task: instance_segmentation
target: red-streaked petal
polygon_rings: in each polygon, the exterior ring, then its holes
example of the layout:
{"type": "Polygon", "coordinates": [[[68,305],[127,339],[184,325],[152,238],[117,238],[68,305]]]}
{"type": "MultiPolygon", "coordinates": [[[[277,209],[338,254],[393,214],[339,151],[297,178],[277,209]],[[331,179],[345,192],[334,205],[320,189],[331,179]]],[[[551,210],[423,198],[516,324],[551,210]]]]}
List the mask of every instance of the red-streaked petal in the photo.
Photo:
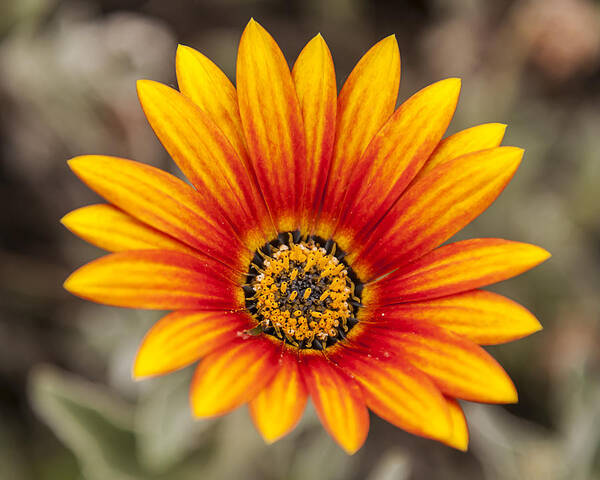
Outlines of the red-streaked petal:
{"type": "Polygon", "coordinates": [[[458,132],[441,141],[415,178],[415,180],[422,177],[433,169],[438,167],[453,159],[463,155],[477,151],[493,148],[500,146],[506,130],[506,125],[498,123],[488,123],[469,128],[458,132]]]}
{"type": "Polygon", "coordinates": [[[241,159],[247,162],[247,154],[237,99],[237,94],[234,86],[224,73],[208,58],[196,50],[179,44],[176,55],[176,68],[177,80],[181,93],[192,100],[198,107],[208,114],[227,138],[241,159]]]}
{"type": "Polygon", "coordinates": [[[447,128],[455,110],[460,89],[460,79],[451,78],[436,83],[423,89],[404,102],[375,136],[359,160],[352,169],[352,177],[347,189],[347,193],[338,230],[354,236],[354,241],[360,243],[400,196],[438,144],[447,128]]]}
{"type": "Polygon", "coordinates": [[[501,192],[512,177],[518,166],[524,151],[514,147],[500,147],[493,149],[475,152],[455,159],[435,169],[413,184],[404,194],[373,231],[361,252],[357,251],[349,255],[348,261],[362,271],[370,271],[370,275],[362,280],[367,281],[388,272],[421,256],[435,248],[469,223],[488,207],[501,192]]]}
{"type": "Polygon", "coordinates": [[[400,81],[400,56],[397,42],[394,36],[389,36],[376,44],[362,57],[346,80],[338,98],[336,130],[333,158],[324,198],[319,234],[325,238],[329,238],[340,210],[354,166],[359,159],[374,136],[389,118],[395,109],[400,81]]]}
{"type": "Polygon", "coordinates": [[[198,417],[208,417],[222,415],[251,400],[267,385],[276,371],[277,359],[279,354],[278,350],[272,342],[263,338],[254,337],[233,342],[210,354],[201,361],[195,372],[190,391],[190,401],[193,413],[198,417]]]}
{"type": "Polygon", "coordinates": [[[447,404],[452,426],[452,433],[450,437],[443,442],[448,445],[461,451],[466,452],[468,448],[469,438],[469,434],[467,422],[463,410],[456,400],[451,398],[446,398],[447,404]]]}
{"type": "Polygon", "coordinates": [[[381,304],[401,303],[442,297],[466,291],[501,281],[523,273],[549,258],[550,254],[542,248],[528,244],[500,239],[488,238],[461,241],[443,246],[393,272],[376,284],[381,304]]]}
{"type": "Polygon", "coordinates": [[[109,204],[95,204],[76,209],[63,217],[61,221],[70,231],[92,244],[108,251],[115,252],[131,250],[146,250],[151,249],[174,250],[193,255],[198,255],[197,251],[173,238],[141,222],[119,209],[109,204]]]}
{"type": "Polygon", "coordinates": [[[108,255],[87,264],[72,273],[64,283],[64,287],[72,293],[85,299],[105,304],[124,307],[152,309],[236,309],[244,305],[242,289],[231,280],[224,279],[222,266],[209,258],[200,258],[174,251],[158,250],[120,252],[108,255]]]}
{"type": "Polygon", "coordinates": [[[239,46],[237,65],[237,82],[238,100],[242,123],[252,164],[261,190],[279,232],[298,228],[303,189],[307,172],[306,165],[305,137],[301,111],[291,74],[285,58],[273,38],[255,21],[251,20],[244,31],[239,46]]]}
{"type": "Polygon", "coordinates": [[[137,353],[133,369],[133,376],[136,378],[159,375],[171,372],[186,366],[224,345],[239,338],[239,334],[252,327],[250,319],[246,314],[224,311],[191,311],[183,310],[169,314],[157,322],[147,333],[137,353]]]}
{"type": "Polygon", "coordinates": [[[424,322],[442,327],[479,344],[488,345],[503,343],[522,338],[542,329],[540,323],[526,308],[507,298],[497,294],[481,290],[476,290],[446,297],[430,300],[393,305],[379,309],[380,313],[392,312],[394,317],[416,322],[424,322]]]}
{"type": "Polygon", "coordinates": [[[265,441],[270,444],[289,433],[296,425],[300,419],[307,403],[308,394],[299,370],[297,358],[295,352],[284,350],[278,361],[275,375],[268,385],[259,392],[249,403],[250,412],[254,423],[265,441]]]}
{"type": "Polygon", "coordinates": [[[222,219],[212,217],[211,212],[207,211],[198,192],[182,181],[162,170],[134,161],[104,156],[82,156],[69,160],[69,166],[89,187],[111,203],[143,222],[227,264],[233,268],[247,269],[247,253],[229,224],[222,219]]]}
{"type": "Polygon", "coordinates": [[[227,218],[234,227],[235,232],[254,249],[263,245],[265,235],[261,230],[261,225],[268,236],[273,236],[274,232],[260,194],[254,186],[247,168],[220,129],[207,114],[186,97],[172,88],[157,82],[146,80],[141,80],[137,82],[139,98],[147,118],[160,141],[183,172],[196,188],[202,198],[204,207],[212,218],[227,218]]]}
{"type": "Polygon", "coordinates": [[[429,376],[444,394],[453,397],[477,402],[494,403],[517,403],[517,392],[510,378],[498,363],[482,348],[471,341],[438,327],[400,318],[393,321],[393,315],[385,315],[388,320],[383,335],[387,337],[385,341],[393,351],[429,376]]]}
{"type": "Polygon", "coordinates": [[[451,435],[451,427],[448,409],[443,396],[428,377],[407,362],[392,356],[379,356],[371,352],[369,343],[377,340],[373,339],[365,339],[366,345],[342,349],[331,358],[357,381],[362,388],[367,406],[377,415],[396,426],[414,434],[443,441],[451,435]]]}
{"type": "Polygon", "coordinates": [[[303,217],[301,228],[305,231],[311,231],[312,225],[320,206],[330,166],[335,134],[337,94],[335,71],[330,51],[321,35],[317,35],[305,47],[301,52],[292,70],[292,75],[295,85],[302,112],[306,138],[307,160],[307,172],[303,206],[303,217]]]}
{"type": "Polygon", "coordinates": [[[353,454],[361,447],[365,440],[369,429],[369,416],[359,387],[353,380],[319,354],[303,354],[300,367],[307,387],[318,415],[325,429],[347,453],[353,454]]]}

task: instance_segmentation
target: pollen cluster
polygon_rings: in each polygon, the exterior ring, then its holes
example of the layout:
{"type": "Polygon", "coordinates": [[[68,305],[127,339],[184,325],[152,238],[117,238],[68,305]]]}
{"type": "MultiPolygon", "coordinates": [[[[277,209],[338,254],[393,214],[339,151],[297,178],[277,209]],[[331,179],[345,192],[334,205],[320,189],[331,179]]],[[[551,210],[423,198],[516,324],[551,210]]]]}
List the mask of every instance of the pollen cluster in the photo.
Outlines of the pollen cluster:
{"type": "Polygon", "coordinates": [[[290,233],[290,240],[275,247],[270,245],[268,254],[259,249],[262,265],[253,264],[252,268],[256,273],[249,283],[251,289],[247,289],[247,304],[258,321],[261,330],[299,348],[323,349],[344,338],[349,329],[357,323],[354,314],[360,300],[356,295],[356,288],[346,263],[335,256],[335,243],[330,251],[312,240],[294,242],[290,233]]]}

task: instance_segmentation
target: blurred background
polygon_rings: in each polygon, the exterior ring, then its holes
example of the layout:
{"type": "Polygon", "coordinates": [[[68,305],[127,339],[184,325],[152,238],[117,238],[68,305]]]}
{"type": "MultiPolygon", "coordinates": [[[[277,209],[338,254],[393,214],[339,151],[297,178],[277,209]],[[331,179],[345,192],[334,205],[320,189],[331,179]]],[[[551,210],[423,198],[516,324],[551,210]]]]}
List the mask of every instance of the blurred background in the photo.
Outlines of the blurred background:
{"type": "Polygon", "coordinates": [[[0,0],[0,202],[0,479],[9,480],[357,479],[378,480],[427,479],[600,479],[600,2],[591,0],[478,1],[474,0],[292,0],[196,0],[167,2],[159,0],[0,0]],[[174,55],[177,42],[193,46],[209,56],[233,79],[238,39],[251,15],[272,32],[291,63],[308,39],[320,31],[332,49],[340,85],[364,51],[384,36],[396,33],[402,53],[401,100],[434,81],[451,76],[463,77],[462,96],[449,133],[487,121],[509,124],[504,144],[524,147],[527,151],[519,172],[497,202],[460,236],[496,236],[543,245],[554,257],[537,269],[494,288],[532,309],[545,329],[527,339],[489,349],[513,377],[521,395],[518,406],[465,405],[472,435],[468,454],[405,433],[374,417],[368,440],[360,453],[348,458],[323,431],[310,407],[296,431],[281,441],[267,448],[252,426],[245,407],[219,420],[193,421],[186,401],[191,368],[160,379],[135,383],[130,378],[131,363],[143,334],[161,313],[103,307],[79,300],[62,291],[62,282],[73,269],[102,253],[67,232],[58,222],[67,211],[99,200],[68,171],[65,160],[76,155],[92,153],[124,156],[171,170],[172,165],[145,121],[137,101],[135,79],[148,78],[174,85],[174,55]]]}

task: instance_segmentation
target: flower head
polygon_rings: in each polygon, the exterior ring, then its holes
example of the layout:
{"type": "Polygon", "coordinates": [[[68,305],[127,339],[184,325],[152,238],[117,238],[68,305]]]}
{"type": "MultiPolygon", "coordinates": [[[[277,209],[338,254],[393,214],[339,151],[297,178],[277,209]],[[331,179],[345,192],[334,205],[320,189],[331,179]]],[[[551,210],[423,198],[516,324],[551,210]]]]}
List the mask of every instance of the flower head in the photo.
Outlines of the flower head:
{"type": "Polygon", "coordinates": [[[70,160],[72,170],[109,203],[84,207],[67,214],[62,222],[77,235],[112,253],[80,268],[67,279],[64,287],[78,296],[101,303],[126,307],[174,310],[150,328],[139,350],[133,370],[135,378],[164,374],[199,361],[190,392],[192,410],[198,418],[224,414],[247,402],[255,424],[267,442],[275,441],[295,427],[310,396],[324,427],[349,454],[364,443],[369,427],[368,409],[404,430],[466,450],[468,439],[466,420],[456,399],[495,403],[515,403],[518,394],[505,371],[478,345],[501,343],[522,337],[542,328],[527,310],[505,297],[478,289],[530,269],[550,256],[545,250],[531,245],[493,238],[442,244],[487,208],[507,185],[521,161],[522,149],[499,146],[506,126],[498,124],[479,125],[442,139],[457,104],[460,80],[443,80],[416,93],[395,110],[400,76],[400,57],[394,36],[380,41],[361,58],[338,95],[332,57],[322,37],[318,35],[303,48],[291,72],[274,39],[257,23],[251,20],[240,39],[236,88],[210,60],[190,47],[178,47],[176,65],[179,91],[146,79],[137,83],[141,104],[156,135],[193,186],[153,167],[125,159],[88,155],[70,160]]]}

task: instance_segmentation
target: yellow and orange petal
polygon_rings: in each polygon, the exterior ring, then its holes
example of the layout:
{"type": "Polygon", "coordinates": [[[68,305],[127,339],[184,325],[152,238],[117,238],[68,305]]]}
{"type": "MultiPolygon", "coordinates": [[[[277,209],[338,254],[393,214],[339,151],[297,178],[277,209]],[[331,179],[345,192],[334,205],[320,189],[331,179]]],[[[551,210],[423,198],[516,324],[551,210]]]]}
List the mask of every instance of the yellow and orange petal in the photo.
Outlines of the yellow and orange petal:
{"type": "Polygon", "coordinates": [[[372,232],[369,239],[349,256],[349,261],[362,265],[369,280],[422,256],[441,244],[469,223],[488,207],[502,191],[514,174],[522,158],[523,150],[513,147],[498,147],[498,148],[465,154],[434,169],[413,184],[398,201],[372,232]],[[391,250],[395,255],[388,255],[391,250]]]}
{"type": "Polygon", "coordinates": [[[348,454],[355,453],[362,445],[366,439],[369,428],[369,417],[362,391],[354,380],[337,368],[325,358],[320,355],[304,354],[301,358],[300,364],[305,382],[318,415],[324,427],[348,454]]]}
{"type": "Polygon", "coordinates": [[[272,226],[259,192],[251,180],[251,174],[227,138],[210,116],[179,92],[163,84],[147,80],[140,80],[137,85],[139,99],[148,120],[162,144],[178,166],[195,187],[199,194],[208,218],[222,218],[232,225],[231,232],[239,236],[242,243],[256,248],[262,244],[262,238],[267,235],[272,235],[272,226]]]}
{"type": "Polygon", "coordinates": [[[381,304],[403,303],[447,296],[485,286],[519,275],[548,259],[550,253],[539,247],[528,244],[500,239],[472,239],[445,245],[398,269],[374,285],[381,304]]]}
{"type": "Polygon", "coordinates": [[[519,339],[541,330],[542,326],[532,313],[517,303],[505,297],[491,292],[480,290],[474,290],[454,295],[427,300],[390,305],[379,309],[379,315],[389,316],[389,312],[393,312],[393,318],[421,323],[437,325],[481,345],[490,345],[503,343],[519,339]]]}
{"type": "Polygon", "coordinates": [[[137,353],[133,369],[133,377],[138,378],[161,375],[177,370],[191,364],[220,347],[236,340],[250,328],[252,323],[250,318],[246,314],[228,311],[207,311],[179,310],[164,317],[153,326],[146,335],[137,353]]]}
{"type": "Polygon", "coordinates": [[[397,42],[394,36],[389,36],[375,45],[362,57],[345,82],[338,97],[334,148],[331,164],[316,232],[324,238],[328,238],[333,232],[353,169],[373,137],[390,117],[394,111],[397,99],[400,80],[400,56],[397,42]]]}
{"type": "Polygon", "coordinates": [[[342,349],[331,358],[343,369],[352,374],[354,379],[360,384],[368,407],[381,418],[411,433],[443,441],[451,436],[451,424],[447,405],[440,391],[428,377],[407,361],[383,352],[380,356],[368,349],[359,347],[342,349]]]}
{"type": "Polygon", "coordinates": [[[251,162],[261,191],[278,231],[294,230],[298,227],[297,222],[301,211],[304,182],[307,176],[305,137],[301,110],[289,67],[281,51],[274,40],[261,25],[251,20],[244,32],[240,41],[237,63],[237,93],[242,125],[251,162]],[[277,133],[277,142],[271,140],[273,132],[277,133]]]}
{"type": "Polygon", "coordinates": [[[396,201],[423,165],[441,139],[449,124],[457,104],[460,87],[460,79],[452,78],[434,84],[421,90],[401,105],[372,139],[365,151],[352,169],[352,176],[346,188],[345,202],[342,206],[341,215],[337,228],[340,235],[351,235],[354,242],[347,247],[353,251],[369,234],[372,229],[396,201]]]}
{"type": "Polygon", "coordinates": [[[241,255],[245,248],[235,234],[232,226],[217,217],[213,216],[198,192],[181,180],[159,169],[133,161],[114,157],[100,156],[82,156],[69,160],[69,167],[93,190],[117,207],[144,223],[227,265],[231,268],[241,268],[247,257],[241,255]],[[239,252],[237,256],[227,255],[233,246],[239,252]]]}
{"type": "Polygon", "coordinates": [[[239,338],[206,356],[200,363],[195,372],[190,391],[190,402],[194,415],[202,418],[222,415],[246,403],[255,397],[269,382],[275,374],[275,368],[279,352],[272,342],[262,338],[249,341],[239,338]]]}
{"type": "Polygon", "coordinates": [[[136,378],[165,374],[199,361],[190,390],[190,404],[195,417],[217,417],[247,403],[254,425],[268,444],[289,433],[300,420],[309,396],[325,429],[347,453],[355,453],[367,439],[370,410],[399,428],[466,451],[469,437],[465,416],[457,399],[494,403],[516,402],[517,392],[507,373],[480,345],[511,341],[542,329],[535,316],[510,299],[477,289],[520,274],[549,258],[548,252],[536,246],[499,239],[473,239],[442,245],[494,202],[517,170],[524,151],[514,147],[500,147],[506,126],[496,123],[475,126],[443,138],[458,102],[460,79],[446,79],[420,90],[395,110],[400,78],[400,55],[395,37],[384,38],[363,55],[338,94],[332,55],[320,34],[307,43],[291,70],[276,42],[263,27],[251,19],[242,36],[237,59],[236,87],[212,61],[191,47],[179,46],[175,64],[179,90],[144,79],[137,84],[140,101],[154,132],[191,184],[148,165],[114,157],[86,156],[70,159],[71,170],[109,203],[75,209],[61,220],[65,226],[85,240],[112,253],[81,267],[66,280],[64,288],[85,299],[123,307],[173,310],[150,329],[140,346],[132,372],[136,378]]]}
{"type": "Polygon", "coordinates": [[[306,144],[306,161],[308,174],[304,186],[301,210],[301,220],[300,225],[301,230],[312,232],[320,207],[329,172],[335,136],[335,130],[331,127],[336,124],[337,104],[337,95],[335,71],[331,54],[323,38],[318,34],[305,47],[301,52],[292,69],[292,74],[302,113],[304,125],[306,144]]]}
{"type": "Polygon", "coordinates": [[[308,393],[299,366],[296,352],[289,349],[284,349],[278,359],[275,367],[276,371],[272,379],[249,403],[250,412],[255,425],[267,443],[272,443],[284,436],[296,426],[304,411],[308,398],[308,393]]]}
{"type": "Polygon", "coordinates": [[[117,252],[135,250],[148,250],[153,249],[178,251],[192,255],[199,255],[198,251],[176,239],[140,221],[110,204],[96,204],[77,209],[64,216],[61,221],[70,231],[94,245],[110,252],[117,252]]]}
{"type": "Polygon", "coordinates": [[[197,105],[212,121],[227,139],[239,157],[248,166],[248,158],[238,105],[236,89],[224,73],[208,58],[192,48],[179,44],[176,56],[176,69],[177,81],[180,92],[197,105]]]}
{"type": "Polygon", "coordinates": [[[64,283],[65,289],[82,298],[106,304],[124,307],[152,309],[239,309],[243,302],[243,294],[235,283],[223,275],[223,267],[215,261],[208,258],[200,258],[170,250],[143,250],[114,253],[89,263],[72,273],[64,283]]]}

